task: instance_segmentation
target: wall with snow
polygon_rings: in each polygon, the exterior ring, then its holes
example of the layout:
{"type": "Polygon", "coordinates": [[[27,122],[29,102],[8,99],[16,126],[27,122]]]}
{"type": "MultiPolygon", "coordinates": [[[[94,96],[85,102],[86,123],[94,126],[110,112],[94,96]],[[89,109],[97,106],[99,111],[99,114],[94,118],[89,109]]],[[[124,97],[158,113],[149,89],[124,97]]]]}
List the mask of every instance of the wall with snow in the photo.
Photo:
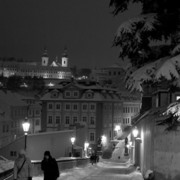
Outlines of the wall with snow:
{"type": "MultiPolygon", "coordinates": [[[[49,150],[52,154],[53,157],[57,158],[61,157],[68,156],[70,151],[71,151],[71,143],[70,139],[74,134],[75,136],[75,131],[71,130],[67,130],[69,131],[60,131],[47,133],[43,133],[31,135],[30,134],[27,138],[27,153],[31,160],[41,160],[43,157],[44,151],[49,150]]],[[[24,137],[18,139],[17,140],[5,147],[0,149],[0,155],[2,155],[8,159],[12,159],[12,160],[16,158],[16,156],[12,156],[12,152],[16,152],[16,155],[19,151],[19,150],[24,148],[24,137]]]]}
{"type": "Polygon", "coordinates": [[[179,169],[180,165],[180,131],[175,131],[169,132],[165,131],[166,126],[157,126],[155,120],[155,116],[151,115],[145,117],[137,124],[137,128],[138,128],[140,133],[141,141],[136,140],[135,147],[135,164],[141,167],[141,171],[144,175],[149,168],[155,172],[155,180],[179,180],[180,178],[180,173],[179,169]]]}
{"type": "Polygon", "coordinates": [[[114,150],[112,154],[112,158],[110,159],[116,160],[120,162],[126,162],[127,161],[129,157],[125,156],[124,155],[125,148],[125,144],[124,140],[119,140],[119,141],[116,145],[114,150]]]}
{"type": "Polygon", "coordinates": [[[165,127],[163,126],[159,126],[156,128],[156,132],[154,144],[154,168],[156,172],[156,179],[161,180],[179,180],[180,178],[180,173],[179,169],[180,165],[180,132],[178,131],[166,132],[164,131],[165,127]]]}

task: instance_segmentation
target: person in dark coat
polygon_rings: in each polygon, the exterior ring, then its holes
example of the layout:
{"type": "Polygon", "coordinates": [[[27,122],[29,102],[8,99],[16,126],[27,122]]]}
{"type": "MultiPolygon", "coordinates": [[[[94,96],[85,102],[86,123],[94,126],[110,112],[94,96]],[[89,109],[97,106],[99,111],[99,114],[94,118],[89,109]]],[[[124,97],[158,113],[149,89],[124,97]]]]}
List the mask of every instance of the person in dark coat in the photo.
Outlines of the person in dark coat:
{"type": "Polygon", "coordinates": [[[44,158],[41,163],[41,168],[44,173],[44,180],[56,180],[59,176],[59,170],[58,165],[55,159],[53,158],[52,157],[49,151],[45,151],[44,156],[44,158]]]}

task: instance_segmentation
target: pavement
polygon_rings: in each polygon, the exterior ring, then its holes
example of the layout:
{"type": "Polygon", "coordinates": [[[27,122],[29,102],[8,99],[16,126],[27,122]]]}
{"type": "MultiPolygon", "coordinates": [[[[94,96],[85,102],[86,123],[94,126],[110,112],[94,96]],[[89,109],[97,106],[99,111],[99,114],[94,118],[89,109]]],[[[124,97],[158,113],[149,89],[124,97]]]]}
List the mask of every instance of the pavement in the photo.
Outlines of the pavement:
{"type": "MultiPolygon", "coordinates": [[[[137,171],[136,170],[134,166],[128,163],[121,163],[110,160],[102,160],[98,163],[93,165],[90,164],[85,167],[77,167],[69,170],[63,171],[62,170],[60,177],[57,179],[60,180],[143,180],[141,173],[137,171]]],[[[43,180],[43,177],[34,177],[33,180],[43,180]]]]}

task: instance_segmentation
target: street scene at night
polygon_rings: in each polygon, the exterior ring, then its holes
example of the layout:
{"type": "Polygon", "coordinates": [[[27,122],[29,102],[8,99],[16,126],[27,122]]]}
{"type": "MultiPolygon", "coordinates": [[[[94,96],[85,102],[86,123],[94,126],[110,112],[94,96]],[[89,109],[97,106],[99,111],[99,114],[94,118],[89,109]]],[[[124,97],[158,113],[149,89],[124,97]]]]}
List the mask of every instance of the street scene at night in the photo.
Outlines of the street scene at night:
{"type": "Polygon", "coordinates": [[[176,0],[81,0],[18,0],[14,1],[8,0],[0,0],[0,20],[1,24],[0,33],[0,180],[134,180],[180,180],[180,66],[180,3],[176,0]]]}

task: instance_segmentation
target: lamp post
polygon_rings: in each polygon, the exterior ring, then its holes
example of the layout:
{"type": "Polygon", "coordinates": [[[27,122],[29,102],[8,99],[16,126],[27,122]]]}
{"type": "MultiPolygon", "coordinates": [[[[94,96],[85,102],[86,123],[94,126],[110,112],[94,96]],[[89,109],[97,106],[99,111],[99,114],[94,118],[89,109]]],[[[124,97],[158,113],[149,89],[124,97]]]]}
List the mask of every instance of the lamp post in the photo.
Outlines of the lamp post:
{"type": "Polygon", "coordinates": [[[25,137],[25,144],[24,148],[26,151],[27,141],[27,135],[30,127],[30,123],[28,121],[27,116],[22,124],[23,129],[25,137]]]}
{"type": "Polygon", "coordinates": [[[76,139],[75,137],[71,137],[72,150],[72,157],[74,157],[74,150],[73,146],[76,139]]]}
{"type": "Polygon", "coordinates": [[[133,130],[132,131],[133,137],[134,135],[133,145],[132,158],[132,163],[135,164],[135,151],[136,145],[135,141],[139,133],[139,132],[136,126],[135,126],[133,130]]]}
{"type": "Polygon", "coordinates": [[[89,143],[86,141],[84,144],[84,148],[86,158],[88,154],[87,150],[88,152],[89,143]]]}

